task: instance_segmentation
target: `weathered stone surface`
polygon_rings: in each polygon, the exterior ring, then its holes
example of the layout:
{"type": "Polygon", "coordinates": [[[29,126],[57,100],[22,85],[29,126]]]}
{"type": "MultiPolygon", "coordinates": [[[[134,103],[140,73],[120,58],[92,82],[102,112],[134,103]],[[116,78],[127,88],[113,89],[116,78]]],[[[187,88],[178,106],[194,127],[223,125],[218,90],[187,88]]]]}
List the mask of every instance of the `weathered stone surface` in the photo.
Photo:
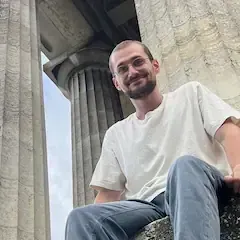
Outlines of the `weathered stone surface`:
{"type": "Polygon", "coordinates": [[[221,217],[221,239],[224,240],[233,240],[240,239],[240,199],[239,197],[237,198],[232,198],[229,203],[224,209],[223,215],[221,217]]]}
{"type": "Polygon", "coordinates": [[[164,92],[170,91],[189,81],[198,81],[206,86],[236,108],[240,110],[240,16],[239,18],[240,6],[239,1],[207,0],[178,0],[174,1],[162,0],[135,0],[136,7],[141,35],[143,42],[149,46],[155,58],[159,60],[161,65],[161,71],[158,78],[159,87],[164,92]]]}
{"type": "Polygon", "coordinates": [[[136,236],[135,240],[173,240],[172,228],[170,224],[169,219],[167,216],[166,218],[159,220],[156,221],[146,226],[143,231],[136,236]]]}
{"type": "Polygon", "coordinates": [[[50,236],[48,194],[46,153],[45,142],[45,129],[44,120],[41,78],[41,68],[39,50],[38,27],[36,21],[36,6],[35,0],[5,0],[0,2],[0,217],[0,240],[32,240],[36,239],[41,240],[49,240],[50,236]]]}
{"type": "MultiPolygon", "coordinates": [[[[225,207],[220,219],[221,223],[221,240],[236,240],[240,239],[240,197],[235,197],[237,198],[231,198],[231,199],[226,207],[225,207]]],[[[146,226],[143,231],[136,236],[135,240],[173,240],[173,236],[172,229],[168,216],[166,218],[156,221],[146,226]]]]}
{"type": "Polygon", "coordinates": [[[74,52],[78,49],[86,45],[94,35],[93,29],[83,16],[78,10],[75,6],[72,0],[43,0],[38,4],[40,31],[41,35],[42,49],[41,49],[50,60],[56,57],[74,52]]]}

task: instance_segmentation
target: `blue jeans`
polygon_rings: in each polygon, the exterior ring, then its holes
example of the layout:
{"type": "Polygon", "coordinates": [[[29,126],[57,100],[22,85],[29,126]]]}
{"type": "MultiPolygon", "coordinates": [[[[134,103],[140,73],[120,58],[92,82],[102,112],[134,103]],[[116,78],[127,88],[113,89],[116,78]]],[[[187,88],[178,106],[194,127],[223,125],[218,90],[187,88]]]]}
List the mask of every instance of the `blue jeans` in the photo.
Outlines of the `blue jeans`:
{"type": "Polygon", "coordinates": [[[148,202],[139,200],[131,200],[99,204],[94,204],[74,209],[69,215],[66,226],[65,240],[127,240],[133,238],[136,233],[146,225],[158,219],[169,216],[173,227],[174,235],[175,240],[220,240],[220,230],[219,211],[220,207],[227,199],[231,191],[225,184],[222,174],[216,169],[203,161],[191,156],[183,156],[175,161],[171,167],[168,176],[166,191],[155,198],[152,202],[148,202]]]}

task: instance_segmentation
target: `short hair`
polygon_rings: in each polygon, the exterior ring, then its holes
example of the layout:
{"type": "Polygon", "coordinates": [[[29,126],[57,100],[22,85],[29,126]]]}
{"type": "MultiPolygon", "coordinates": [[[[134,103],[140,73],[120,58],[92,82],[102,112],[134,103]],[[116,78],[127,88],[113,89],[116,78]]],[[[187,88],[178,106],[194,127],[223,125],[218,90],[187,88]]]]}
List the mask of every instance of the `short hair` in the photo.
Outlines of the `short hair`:
{"type": "Polygon", "coordinates": [[[111,58],[114,52],[116,52],[134,43],[139,44],[141,46],[148,57],[150,61],[154,60],[154,58],[152,54],[147,46],[141,42],[136,40],[126,40],[121,42],[120,42],[112,51],[109,58],[109,68],[112,74],[114,75],[114,72],[112,66],[111,58]]]}

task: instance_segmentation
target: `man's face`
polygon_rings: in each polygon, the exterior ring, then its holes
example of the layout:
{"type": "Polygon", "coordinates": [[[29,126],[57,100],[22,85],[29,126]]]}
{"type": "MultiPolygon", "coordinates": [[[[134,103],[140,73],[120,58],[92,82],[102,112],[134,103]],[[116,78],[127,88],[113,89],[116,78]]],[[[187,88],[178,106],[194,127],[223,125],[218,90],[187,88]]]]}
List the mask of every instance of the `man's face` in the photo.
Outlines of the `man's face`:
{"type": "Polygon", "coordinates": [[[155,60],[150,60],[144,50],[142,46],[136,43],[132,43],[124,48],[113,53],[111,57],[111,62],[114,73],[113,81],[116,87],[119,91],[123,91],[127,96],[133,99],[139,99],[144,97],[148,95],[152,92],[156,85],[156,75],[159,71],[159,63],[155,60]]]}

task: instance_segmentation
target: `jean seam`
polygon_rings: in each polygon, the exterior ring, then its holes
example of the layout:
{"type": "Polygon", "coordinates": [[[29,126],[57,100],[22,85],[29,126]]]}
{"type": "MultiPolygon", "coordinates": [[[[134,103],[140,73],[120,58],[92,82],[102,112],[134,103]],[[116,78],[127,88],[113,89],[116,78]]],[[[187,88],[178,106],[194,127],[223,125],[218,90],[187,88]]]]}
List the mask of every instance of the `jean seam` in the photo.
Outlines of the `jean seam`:
{"type": "MultiPolygon", "coordinates": [[[[204,234],[204,239],[209,240],[209,236],[205,231],[204,234]]],[[[209,199],[209,195],[208,197],[207,208],[208,211],[207,211],[209,214],[209,208],[210,210],[209,205],[209,201],[210,203],[209,199]]],[[[209,224],[210,225],[208,220],[207,222],[206,220],[205,225],[208,229],[209,228],[209,224]]]]}

